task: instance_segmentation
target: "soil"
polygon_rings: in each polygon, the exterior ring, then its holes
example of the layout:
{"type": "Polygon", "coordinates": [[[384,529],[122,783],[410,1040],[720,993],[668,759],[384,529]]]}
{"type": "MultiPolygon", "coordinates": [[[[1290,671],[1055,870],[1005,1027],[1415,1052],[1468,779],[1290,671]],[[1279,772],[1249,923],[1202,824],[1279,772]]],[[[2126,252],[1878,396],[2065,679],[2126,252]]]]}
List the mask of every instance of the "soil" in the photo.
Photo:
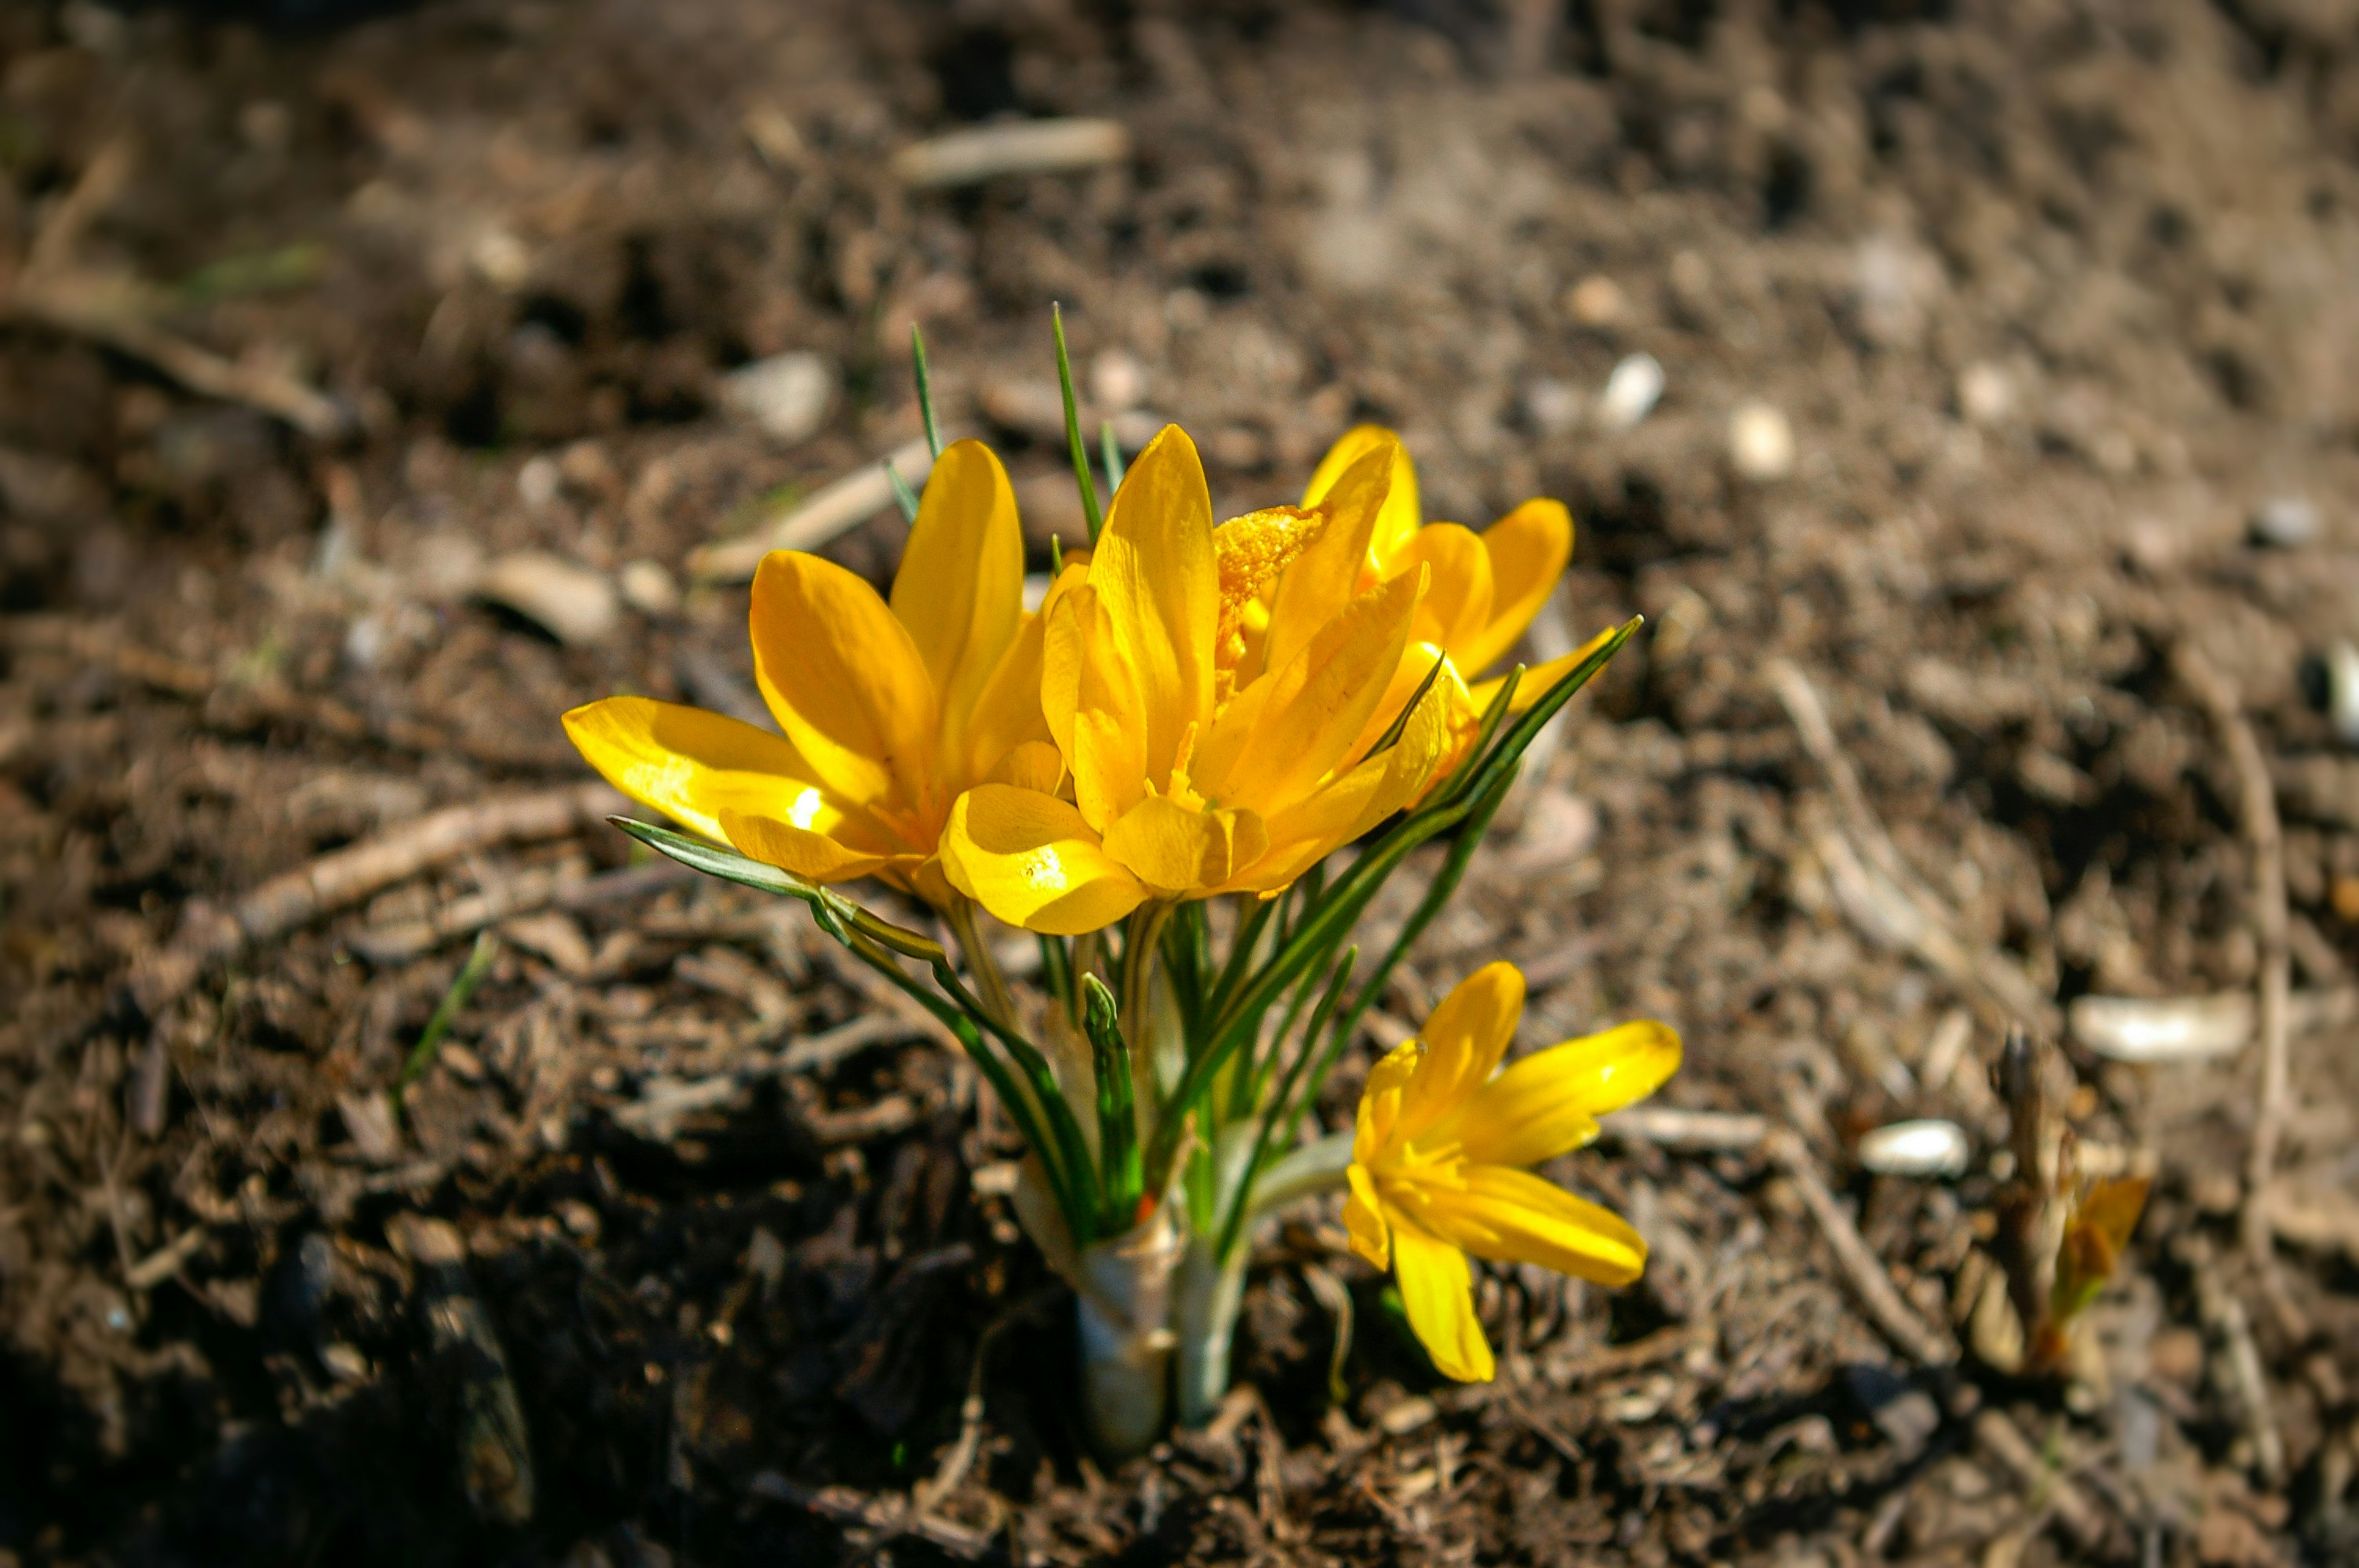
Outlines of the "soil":
{"type": "MultiPolygon", "coordinates": [[[[196,391],[134,343],[0,303],[0,1563],[761,1562],[2350,1563],[2359,1444],[2359,1081],[2346,999],[2359,957],[2359,763],[2326,708],[2359,583],[2359,14],[2347,0],[807,0],[139,7],[37,2],[0,9],[0,274],[145,280],[152,324],[242,370],[324,390],[341,433],[196,391]],[[1082,528],[1054,429],[1049,302],[1060,299],[1093,412],[1147,409],[1196,433],[1223,514],[1294,497],[1325,443],[1359,418],[1404,431],[1432,515],[1482,523],[1532,493],[1564,497],[1581,524],[1564,624],[1647,615],[1386,1000],[1397,1021],[1495,956],[1529,969],[1528,1044],[1641,1014],[1678,1026],[1688,1062],[1663,1101],[1792,1126],[1910,1308],[1944,1329],[1995,1213],[2006,1124],[1982,1077],[2007,1020],[1985,989],[1904,949],[1828,859],[1847,822],[1769,678],[1789,660],[1822,696],[1867,804],[1981,964],[2011,966],[2040,1002],[2249,990],[2267,959],[2234,752],[2181,671],[2190,649],[2232,684],[2275,776],[2299,998],[2279,1180],[2312,1217],[2257,1271],[2237,1243],[2260,1057],[2136,1067],[2071,1046],[2082,1147],[2157,1178],[2147,1216],[2067,1379],[1919,1365],[1879,1331],[1796,1184],[1757,1149],[1701,1154],[1613,1137],[1555,1173],[1634,1217],[1655,1249],[1646,1281],[1619,1294],[1495,1270],[1481,1287],[1502,1381],[1442,1385],[1330,1221],[1289,1224],[1258,1253],[1223,1422],[1107,1470],[1077,1436],[1066,1297],[1020,1239],[990,1176],[1014,1150],[950,1055],[835,960],[798,907],[636,868],[608,827],[486,846],[252,944],[181,990],[142,984],[174,941],[267,880],[440,810],[578,782],[556,715],[625,689],[725,706],[747,693],[743,589],[681,585],[688,554],[916,436],[907,330],[923,324],[945,412],[1007,453],[1038,555],[1082,528]],[[1114,165],[929,192],[898,181],[896,151],[967,123],[1062,114],[1118,118],[1133,145],[1114,165]],[[838,389],[816,431],[784,441],[730,411],[726,373],[789,350],[817,353],[838,389]],[[1900,1115],[1952,1118],[1974,1139],[1972,1173],[1946,1183],[1864,1173],[1855,1136],[1900,1115]],[[484,979],[392,1118],[382,1108],[485,919],[508,911],[484,979]],[[482,560],[532,548],[571,564],[531,613],[469,592],[482,560]],[[1659,405],[1617,423],[1606,377],[1639,352],[1665,372],[1659,405]]],[[[890,512],[826,547],[881,579],[904,530],[890,512]]]]}

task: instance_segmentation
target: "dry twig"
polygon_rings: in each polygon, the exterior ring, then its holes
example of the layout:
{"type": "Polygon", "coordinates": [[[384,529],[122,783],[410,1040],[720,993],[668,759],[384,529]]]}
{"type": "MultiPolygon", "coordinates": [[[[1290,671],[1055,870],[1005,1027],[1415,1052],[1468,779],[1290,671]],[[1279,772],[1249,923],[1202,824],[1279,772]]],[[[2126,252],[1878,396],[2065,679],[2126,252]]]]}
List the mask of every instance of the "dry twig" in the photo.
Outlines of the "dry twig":
{"type": "Polygon", "coordinates": [[[2242,1233],[2245,1248],[2265,1274],[2272,1269],[2271,1229],[2263,1198],[2273,1173],[2288,1098],[2290,968],[2283,847],[2273,778],[2235,687],[2191,643],[2181,641],[2173,653],[2173,669],[2195,696],[2218,730],[2237,776],[2242,827],[2253,861],[2253,918],[2259,956],[2259,1029],[2262,1049],[2262,1077],[2247,1162],[2242,1233]]]}
{"type": "Polygon", "coordinates": [[[61,616],[27,615],[0,618],[0,633],[19,647],[52,652],[110,668],[124,679],[202,706],[208,723],[223,728],[245,728],[259,719],[294,724],[342,741],[375,743],[424,755],[460,754],[487,766],[516,771],[574,771],[581,759],[569,746],[542,745],[449,733],[434,726],[398,717],[373,719],[331,698],[297,692],[275,680],[233,684],[204,666],[125,641],[117,629],[61,616]]]}
{"type": "Polygon", "coordinates": [[[1837,901],[1856,926],[1874,941],[1912,952],[1936,972],[2013,1017],[2052,1035],[2058,1023],[2056,1009],[2018,967],[1998,953],[1971,944],[1959,932],[1951,911],[1920,882],[1894,846],[1837,740],[1822,702],[1807,676],[1791,661],[1777,659],[1769,664],[1765,676],[1786,708],[1801,741],[1826,777],[1842,820],[1840,830],[1821,830],[1811,838],[1837,901]]]}
{"type": "Polygon", "coordinates": [[[135,278],[89,271],[72,259],[82,234],[127,182],[135,159],[129,141],[119,138],[103,146],[36,234],[21,265],[11,271],[0,257],[0,318],[12,318],[83,338],[138,360],[201,395],[245,404],[284,420],[314,438],[334,439],[351,432],[353,421],[342,404],[267,363],[227,359],[164,330],[153,319],[168,301],[158,290],[135,278]]]}
{"type": "Polygon", "coordinates": [[[1844,1273],[1871,1320],[1895,1346],[1925,1366],[1943,1366],[1957,1360],[1957,1348],[1947,1334],[1927,1325],[1901,1297],[1881,1260],[1869,1247],[1825,1183],[1801,1138],[1788,1129],[1774,1130],[1765,1142],[1770,1156],[1785,1170],[1821,1227],[1844,1273]]]}
{"type": "Polygon", "coordinates": [[[333,852],[264,883],[226,910],[192,900],[184,912],[180,930],[169,945],[143,963],[132,977],[130,998],[150,1020],[188,989],[205,970],[443,862],[495,845],[553,838],[596,825],[628,804],[600,783],[504,797],[435,812],[368,841],[333,852]]]}
{"type": "Polygon", "coordinates": [[[871,463],[821,488],[788,512],[745,536],[700,547],[691,553],[687,563],[690,575],[701,580],[727,582],[750,581],[764,557],[774,550],[811,550],[893,505],[895,497],[886,469],[890,467],[913,487],[922,487],[930,471],[932,458],[929,445],[921,438],[897,448],[878,463],[871,463]]]}

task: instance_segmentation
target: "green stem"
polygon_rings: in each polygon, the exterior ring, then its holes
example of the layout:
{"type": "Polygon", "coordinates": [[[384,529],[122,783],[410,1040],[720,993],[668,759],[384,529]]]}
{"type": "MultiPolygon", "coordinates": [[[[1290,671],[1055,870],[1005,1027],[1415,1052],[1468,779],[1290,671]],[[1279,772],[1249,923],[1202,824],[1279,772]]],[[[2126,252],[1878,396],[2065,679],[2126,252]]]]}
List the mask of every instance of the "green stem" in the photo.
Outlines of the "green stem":
{"type": "Polygon", "coordinates": [[[978,932],[973,903],[959,895],[944,912],[945,920],[956,936],[970,970],[973,972],[985,1006],[999,1024],[1009,1029],[1016,1028],[1016,1014],[1012,995],[995,957],[978,932]]]}

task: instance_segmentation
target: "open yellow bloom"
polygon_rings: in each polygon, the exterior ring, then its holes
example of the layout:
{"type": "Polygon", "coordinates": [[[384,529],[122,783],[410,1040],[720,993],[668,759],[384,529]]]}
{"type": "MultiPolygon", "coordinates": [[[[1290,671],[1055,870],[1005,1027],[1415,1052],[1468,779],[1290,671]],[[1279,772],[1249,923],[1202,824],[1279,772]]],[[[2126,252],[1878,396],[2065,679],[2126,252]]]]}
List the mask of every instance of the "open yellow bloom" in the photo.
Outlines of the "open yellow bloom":
{"type": "Polygon", "coordinates": [[[1424,594],[1426,572],[1407,572],[1361,591],[1359,567],[1392,478],[1381,453],[1345,474],[1319,508],[1275,507],[1215,525],[1197,450],[1175,426],[1161,432],[1127,471],[1085,569],[1069,569],[1046,604],[1041,706],[1067,772],[1062,783],[984,783],[955,803],[942,843],[942,867],[951,882],[1005,921],[1044,932],[1076,935],[1116,922],[1144,903],[1283,889],[1324,856],[1408,803],[1427,785],[1445,742],[1444,703],[1421,702],[1395,746],[1374,750],[1409,694],[1385,709],[1424,594]],[[1247,612],[1275,582],[1278,591],[1245,667],[1247,612]]]}
{"type": "Polygon", "coordinates": [[[609,697],[565,714],[566,730],[590,763],[624,794],[752,857],[824,884],[872,874],[942,907],[954,897],[935,859],[951,805],[963,790],[990,777],[1054,781],[1060,763],[1040,710],[1041,626],[1022,609],[1023,547],[1013,492],[997,458],[972,439],[948,448],[932,470],[887,602],[857,575],[811,554],[775,551],[759,564],[748,617],[757,686],[783,736],[702,709],[636,697],[609,697]]]}
{"type": "Polygon", "coordinates": [[[1571,1195],[1526,1169],[1582,1146],[1597,1136],[1596,1117],[1649,1095],[1679,1068],[1681,1048],[1676,1033],[1657,1022],[1634,1022],[1527,1055],[1493,1076],[1515,1033],[1526,990],[1519,970],[1501,961],[1470,975],[1435,1010],[1419,1036],[1391,1052],[1373,1068],[1359,1106],[1345,1221],[1353,1249],[1375,1266],[1395,1271],[1410,1325],[1441,1371],[1458,1380],[1489,1380],[1495,1364],[1474,1312],[1468,1254],[1499,1262],[1530,1262],[1608,1285],[1627,1284],[1643,1271],[1647,1249],[1635,1230],[1609,1210],[1571,1195]]]}
{"type": "MultiPolygon", "coordinates": [[[[1304,505],[1317,505],[1353,466],[1376,451],[1388,451],[1394,470],[1388,494],[1368,545],[1364,580],[1380,581],[1428,569],[1431,584],[1418,614],[1411,641],[1446,652],[1459,675],[1472,682],[1513,648],[1554,589],[1571,557],[1573,522],[1562,503],[1547,498],[1526,501],[1481,534],[1453,523],[1423,524],[1413,463],[1393,431],[1365,424],[1348,431],[1327,451],[1306,490],[1304,505]]],[[[1529,706],[1594,648],[1594,643],[1529,670],[1516,690],[1516,710],[1529,706]]],[[[1468,696],[1476,712],[1487,707],[1501,684],[1495,680],[1474,685],[1468,696]]],[[[1412,654],[1419,679],[1431,664],[1429,653],[1420,664],[1412,654]]]]}

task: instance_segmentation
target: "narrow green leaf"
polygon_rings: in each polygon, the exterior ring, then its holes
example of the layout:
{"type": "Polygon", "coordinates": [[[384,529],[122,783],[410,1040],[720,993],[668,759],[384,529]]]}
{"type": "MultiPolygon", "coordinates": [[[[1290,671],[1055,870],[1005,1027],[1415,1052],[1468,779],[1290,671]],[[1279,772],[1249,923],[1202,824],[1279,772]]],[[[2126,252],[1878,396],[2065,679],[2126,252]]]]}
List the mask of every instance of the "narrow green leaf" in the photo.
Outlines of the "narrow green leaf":
{"type": "Polygon", "coordinates": [[[1511,768],[1547,722],[1599,672],[1644,622],[1644,616],[1634,616],[1556,684],[1511,725],[1487,757],[1477,752],[1481,764],[1462,783],[1453,787],[1453,798],[1468,798],[1487,792],[1502,770],[1511,768]]]}
{"type": "Polygon", "coordinates": [[[1412,715],[1432,688],[1449,657],[1446,653],[1438,654],[1418,687],[1367,754],[1373,756],[1388,751],[1398,743],[1412,715]]]}
{"type": "Polygon", "coordinates": [[[911,328],[911,340],[915,384],[924,432],[931,455],[938,460],[942,449],[930,382],[929,362],[920,328],[913,321],[911,328]]]}
{"type": "Polygon", "coordinates": [[[1071,458],[1083,507],[1090,541],[1093,546],[1103,528],[1103,517],[1081,428],[1069,351],[1061,318],[1061,305],[1052,305],[1052,324],[1064,418],[1071,458]]]}
{"type": "Polygon", "coordinates": [[[915,524],[920,507],[920,498],[889,461],[884,464],[896,501],[907,522],[915,524]]]}
{"type": "MultiPolygon", "coordinates": [[[[439,1002],[404,1065],[397,1084],[403,1089],[422,1076],[431,1065],[459,1015],[486,976],[498,953],[499,944],[494,932],[489,927],[479,933],[469,957],[439,1002]]],[[[397,1112],[400,1100],[397,1092],[395,1103],[397,1112]]]]}
{"type": "Polygon", "coordinates": [[[1112,421],[1102,421],[1100,435],[1101,459],[1106,480],[1108,504],[1118,490],[1126,471],[1112,421]]]}

